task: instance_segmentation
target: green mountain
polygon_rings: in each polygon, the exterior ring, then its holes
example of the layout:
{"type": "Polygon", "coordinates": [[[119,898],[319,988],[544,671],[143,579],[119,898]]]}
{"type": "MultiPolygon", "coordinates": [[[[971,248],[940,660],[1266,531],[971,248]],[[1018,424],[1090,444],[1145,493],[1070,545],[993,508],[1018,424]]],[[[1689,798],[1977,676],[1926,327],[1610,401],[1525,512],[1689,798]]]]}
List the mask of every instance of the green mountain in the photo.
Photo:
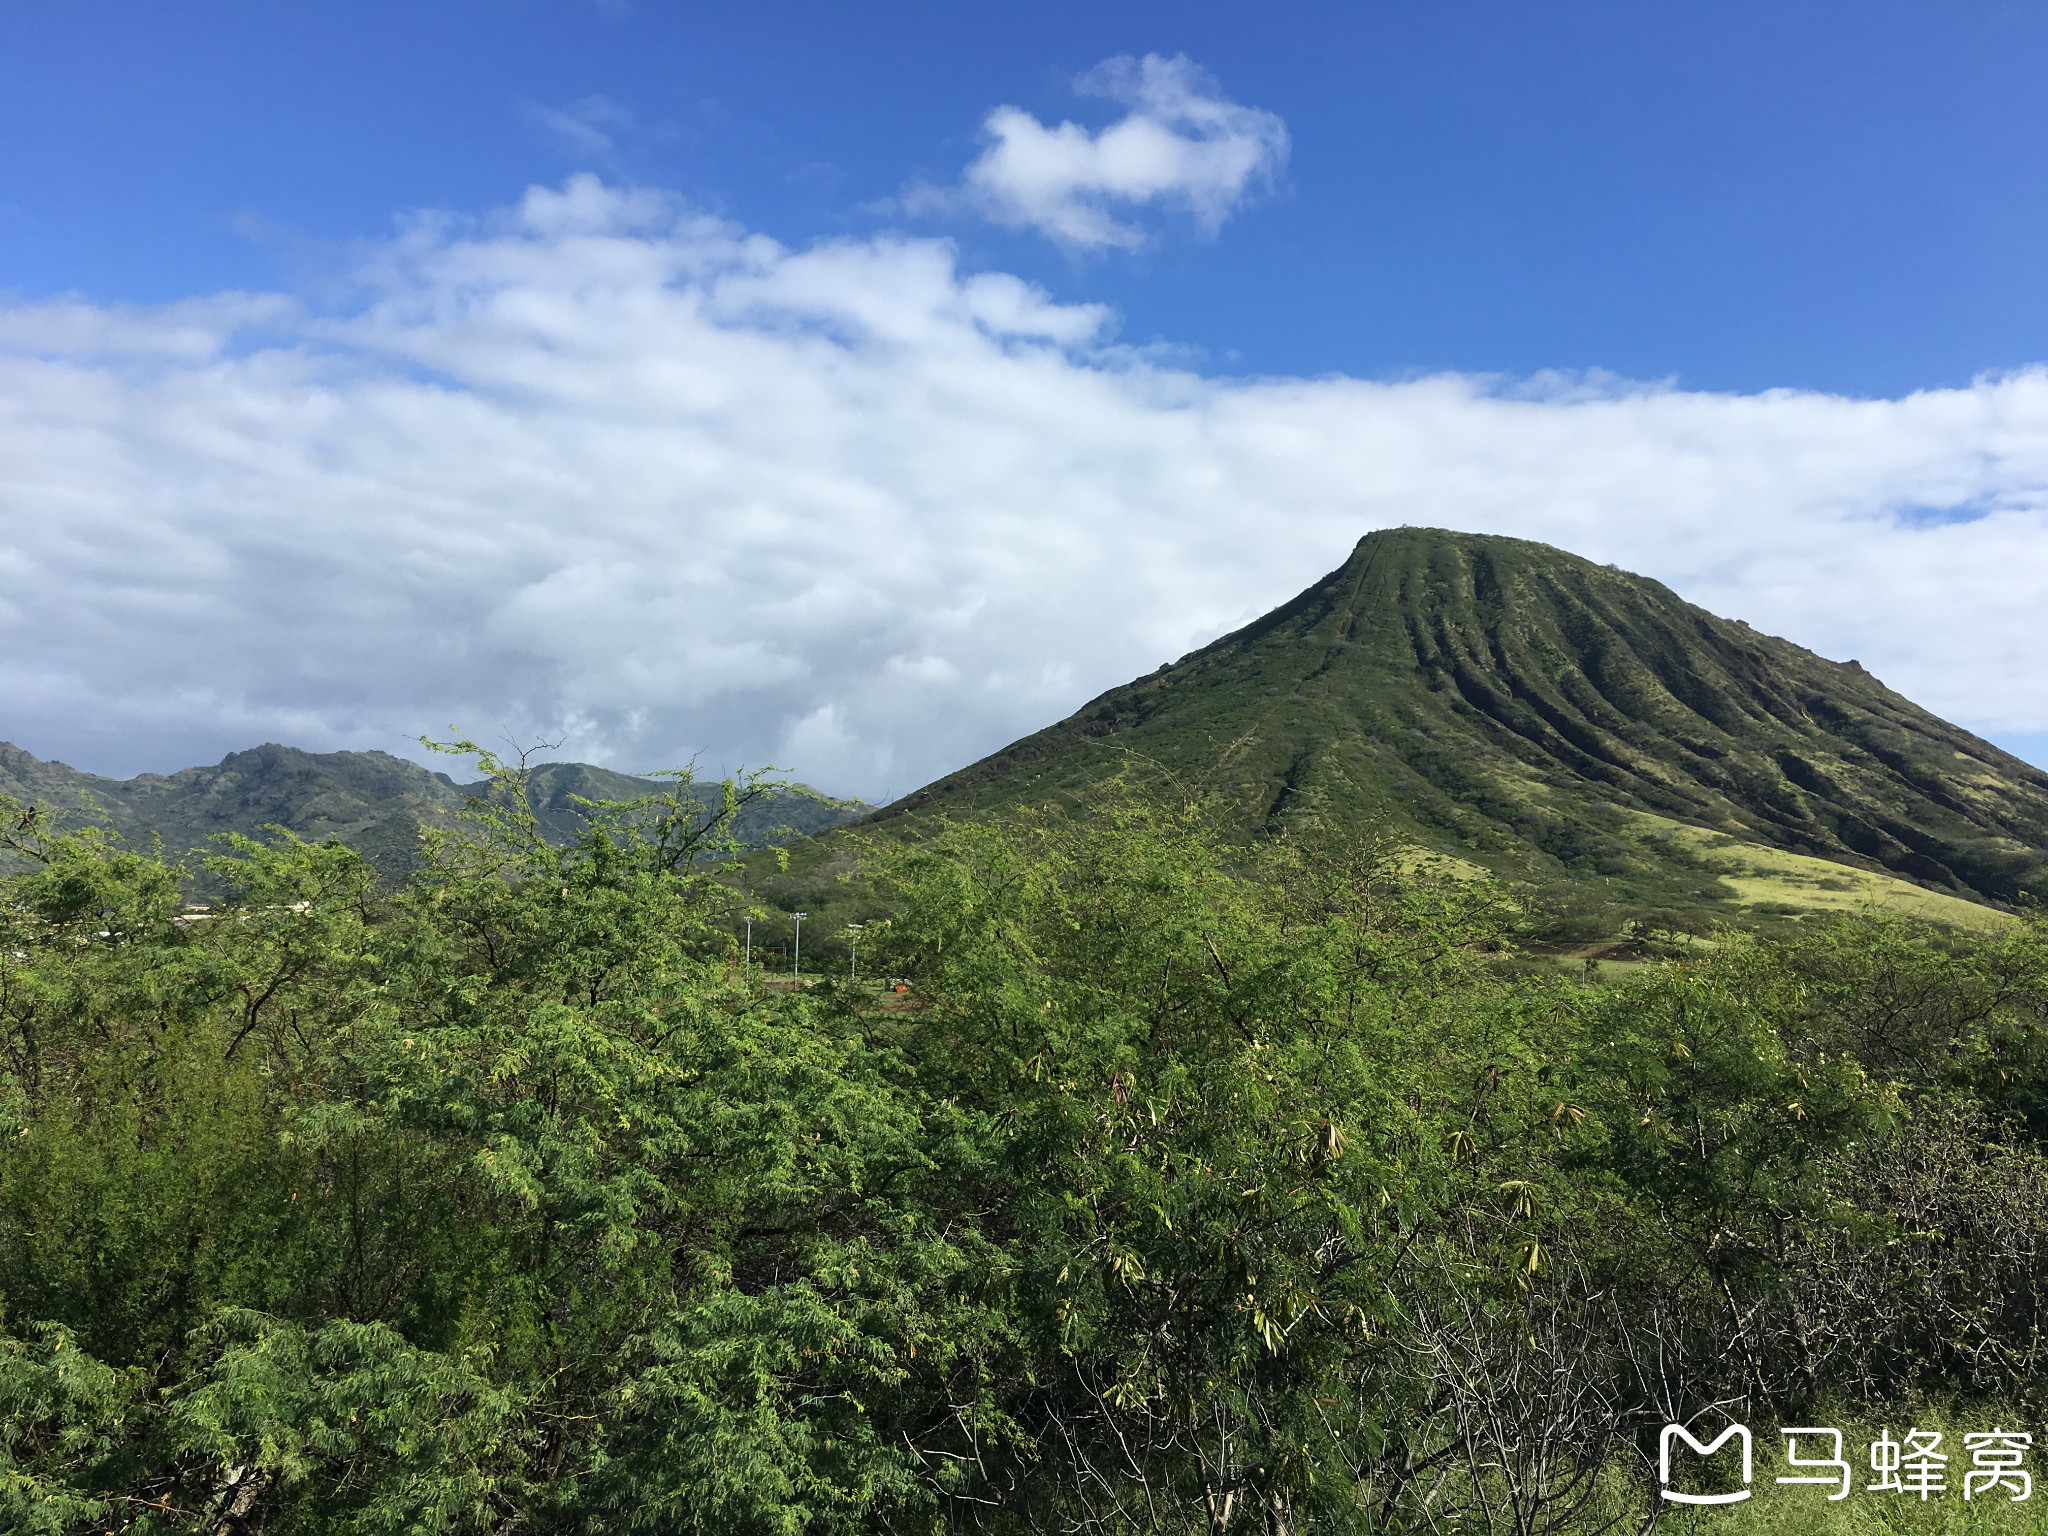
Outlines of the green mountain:
{"type": "MultiPolygon", "coordinates": [[[[1769,920],[1877,902],[1957,925],[1997,923],[1994,909],[2048,898],[2048,775],[1912,704],[1853,662],[1837,663],[1689,604],[1660,584],[1529,541],[1401,528],[1363,538],[1343,566],[1276,611],[871,816],[876,831],[909,831],[935,814],[980,815],[1079,794],[1133,761],[1213,797],[1252,834],[1314,822],[1387,834],[1430,853],[1544,889],[1565,937],[1605,938],[1630,915],[1693,928],[1723,917],[1769,920]]],[[[103,779],[0,743],[0,789],[70,822],[95,821],[183,856],[215,834],[281,824],[308,838],[336,837],[360,847],[390,875],[412,867],[420,828],[448,819],[478,788],[381,752],[310,753],[271,744],[173,774],[103,779]]],[[[571,837],[577,820],[571,797],[632,798],[656,783],[584,764],[546,763],[534,770],[530,792],[549,836],[571,837]]],[[[792,786],[750,806],[738,831],[760,846],[857,820],[866,808],[792,786]]],[[[778,906],[836,911],[847,857],[831,838],[801,855],[787,877],[760,871],[760,894],[778,906]]]]}
{"type": "MultiPolygon", "coordinates": [[[[217,765],[118,780],[82,772],[61,763],[43,761],[9,743],[0,743],[0,790],[69,824],[105,824],[137,844],[159,835],[172,857],[208,847],[208,838],[227,831],[253,835],[269,824],[281,825],[309,840],[336,838],[360,848],[387,874],[400,875],[413,866],[421,827],[444,822],[486,786],[466,783],[380,751],[315,753],[272,744],[228,755],[217,765]]],[[[629,799],[664,787],[657,782],[581,763],[549,762],[532,769],[528,793],[544,830],[551,839],[568,841],[580,822],[573,798],[629,799]]],[[[743,812],[736,831],[744,842],[766,844],[817,831],[857,818],[866,807],[821,796],[803,786],[787,786],[751,803],[743,812]]],[[[716,796],[718,786],[697,785],[698,794],[716,796]]]]}
{"type": "Polygon", "coordinates": [[[985,813],[1076,793],[1137,757],[1216,797],[1249,828],[1275,829],[1312,814],[1326,823],[1372,826],[1502,875],[1551,887],[1561,904],[1627,908],[1672,919],[1779,914],[1883,902],[1956,923],[1993,921],[1983,908],[2048,897],[2048,775],[1911,703],[1852,661],[1838,663],[1687,603],[1661,584],[1533,542],[1407,527],[1367,535],[1340,568],[1276,611],[877,813],[876,820],[985,813]]]}

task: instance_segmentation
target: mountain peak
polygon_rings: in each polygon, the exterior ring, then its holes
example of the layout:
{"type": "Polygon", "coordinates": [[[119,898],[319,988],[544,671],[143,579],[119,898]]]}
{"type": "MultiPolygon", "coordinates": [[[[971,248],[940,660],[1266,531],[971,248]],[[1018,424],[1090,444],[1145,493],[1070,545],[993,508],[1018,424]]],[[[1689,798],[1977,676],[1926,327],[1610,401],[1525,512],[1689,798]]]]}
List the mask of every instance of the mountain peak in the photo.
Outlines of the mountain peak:
{"type": "Polygon", "coordinates": [[[1276,827],[1310,810],[1325,821],[1375,822],[1511,875],[1541,879],[1591,876],[1677,904],[1703,885],[1700,834],[1886,875],[1983,903],[2048,895],[2048,775],[1911,703],[1855,663],[1837,663],[1686,602],[1663,584],[1532,541],[1427,528],[1392,528],[1365,535],[1341,566],[1281,607],[1154,674],[1103,694],[1066,719],[930,786],[887,812],[979,809],[1081,789],[1136,753],[1216,797],[1249,827],[1276,827]]]}

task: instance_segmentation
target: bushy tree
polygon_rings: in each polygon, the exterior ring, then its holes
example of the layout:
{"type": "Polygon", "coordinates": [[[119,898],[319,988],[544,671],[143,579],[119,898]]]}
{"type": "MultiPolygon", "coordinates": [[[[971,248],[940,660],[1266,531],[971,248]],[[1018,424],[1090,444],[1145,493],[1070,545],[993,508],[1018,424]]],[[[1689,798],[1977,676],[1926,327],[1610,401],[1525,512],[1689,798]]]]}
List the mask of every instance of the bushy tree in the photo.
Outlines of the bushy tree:
{"type": "Polygon", "coordinates": [[[2048,937],[2038,920],[1974,939],[1865,916],[1770,940],[1724,932],[1607,978],[1514,958],[1528,899],[1400,849],[1301,834],[1248,846],[1218,834],[1202,806],[1119,783],[1087,804],[867,846],[864,963],[893,984],[773,981],[737,963],[730,922],[746,897],[729,829],[760,781],[585,806],[585,831],[567,848],[541,836],[520,767],[479,753],[494,789],[390,891],[343,845],[231,838],[203,866],[207,904],[187,904],[193,871],[5,805],[12,867],[0,883],[0,1526],[34,1532],[1018,1532],[1596,1531],[1645,1518],[1641,1473],[1663,1421],[1948,1397],[2034,1405],[2048,1244],[2048,1166],[2038,1144],[2048,937]]]}

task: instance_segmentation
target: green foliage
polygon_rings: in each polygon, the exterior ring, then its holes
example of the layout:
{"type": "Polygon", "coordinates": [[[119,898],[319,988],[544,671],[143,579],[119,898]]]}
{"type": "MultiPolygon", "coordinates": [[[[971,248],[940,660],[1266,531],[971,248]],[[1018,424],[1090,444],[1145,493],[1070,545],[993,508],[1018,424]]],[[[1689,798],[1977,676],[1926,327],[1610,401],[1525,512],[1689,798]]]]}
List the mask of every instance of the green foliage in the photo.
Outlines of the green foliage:
{"type": "Polygon", "coordinates": [[[133,1380],[80,1350],[67,1330],[54,1323],[31,1324],[28,1339],[0,1338],[0,1509],[9,1529],[33,1536],[66,1532],[107,1517],[113,1501],[90,1490],[109,1481],[107,1464],[116,1458],[124,1438],[122,1431],[136,1408],[133,1380]]]}
{"type": "Polygon", "coordinates": [[[961,828],[936,849],[895,853],[889,873],[907,899],[888,941],[889,968],[913,978],[927,1004],[905,1045],[929,1090],[972,1110],[991,1158],[988,1201],[1000,1200],[1014,1266],[1017,1319],[1029,1329],[1039,1375],[1018,1413],[1050,1460],[1014,1474],[1039,1499],[1141,1500],[1170,1494],[1226,1524],[1233,1510],[1350,1505],[1358,1491],[1340,1476],[1342,1425],[1371,1412],[1385,1332],[1400,1324],[1389,1282],[1414,1255],[1416,1226],[1458,1180],[1421,1093],[1437,1005],[1448,991],[1484,994],[1484,969],[1465,952],[1501,915],[1491,891],[1376,888],[1370,864],[1332,871],[1314,851],[1276,848],[1262,880],[1228,874],[1216,840],[1199,814],[1120,794],[1086,823],[1027,816],[1010,825],[961,828]]]}
{"type": "Polygon", "coordinates": [[[799,989],[741,964],[733,946],[735,825],[758,781],[580,801],[573,842],[544,826],[523,768],[478,752],[492,786],[394,891],[343,843],[228,836],[202,866],[220,899],[186,907],[183,870],[96,831],[57,833],[5,806],[19,868],[0,894],[0,1520],[23,1532],[591,1532],[1436,1530],[1500,1519],[1527,1533],[1640,1521],[1656,1425],[1718,1410],[1778,1422],[1825,1403],[1860,1412],[1935,1400],[2037,1414],[2048,1168],[2036,1141],[2048,936],[2038,924],[1975,940],[1866,919],[1772,940],[1722,933],[1607,981],[1518,964],[1511,893],[1307,826],[1246,852],[1206,808],[1112,784],[1087,805],[871,845],[863,970],[907,989],[839,978],[799,989]]]}

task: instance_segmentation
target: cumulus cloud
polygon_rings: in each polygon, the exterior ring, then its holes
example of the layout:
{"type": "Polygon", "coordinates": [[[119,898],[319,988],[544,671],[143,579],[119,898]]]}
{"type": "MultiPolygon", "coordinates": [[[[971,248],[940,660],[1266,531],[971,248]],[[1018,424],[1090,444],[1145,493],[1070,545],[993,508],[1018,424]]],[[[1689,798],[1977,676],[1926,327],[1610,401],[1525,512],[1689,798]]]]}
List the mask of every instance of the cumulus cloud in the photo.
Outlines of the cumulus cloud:
{"type": "Polygon", "coordinates": [[[888,237],[792,249],[661,197],[576,178],[489,222],[423,218],[364,260],[354,309],[326,313],[281,297],[230,295],[146,311],[63,302],[0,308],[0,736],[105,772],[168,768],[263,740],[397,750],[445,727],[565,740],[564,753],[627,768],[774,761],[827,788],[877,797],[913,788],[1262,613],[1335,565],[1368,529],[1409,522],[1534,537],[1662,578],[1687,597],[1871,670],[1928,706],[1983,731],[2048,729],[2048,371],[1879,401],[1794,392],[1717,396],[1603,380],[1216,380],[1106,347],[1107,311],[1062,303],[1006,274],[963,274],[945,242],[888,237]]]}
{"type": "Polygon", "coordinates": [[[1186,213],[1209,235],[1256,190],[1276,178],[1289,153],[1288,134],[1279,116],[1225,99],[1211,77],[1185,57],[1112,58],[1076,79],[1078,92],[1113,99],[1129,109],[1124,117],[1096,133],[1067,120],[1051,128],[1018,107],[998,106],[984,121],[988,147],[967,169],[957,194],[920,194],[927,206],[961,200],[985,216],[1012,228],[1030,228],[1072,249],[1139,248],[1147,239],[1145,228],[1119,215],[1137,208],[1154,207],[1186,213]]]}

